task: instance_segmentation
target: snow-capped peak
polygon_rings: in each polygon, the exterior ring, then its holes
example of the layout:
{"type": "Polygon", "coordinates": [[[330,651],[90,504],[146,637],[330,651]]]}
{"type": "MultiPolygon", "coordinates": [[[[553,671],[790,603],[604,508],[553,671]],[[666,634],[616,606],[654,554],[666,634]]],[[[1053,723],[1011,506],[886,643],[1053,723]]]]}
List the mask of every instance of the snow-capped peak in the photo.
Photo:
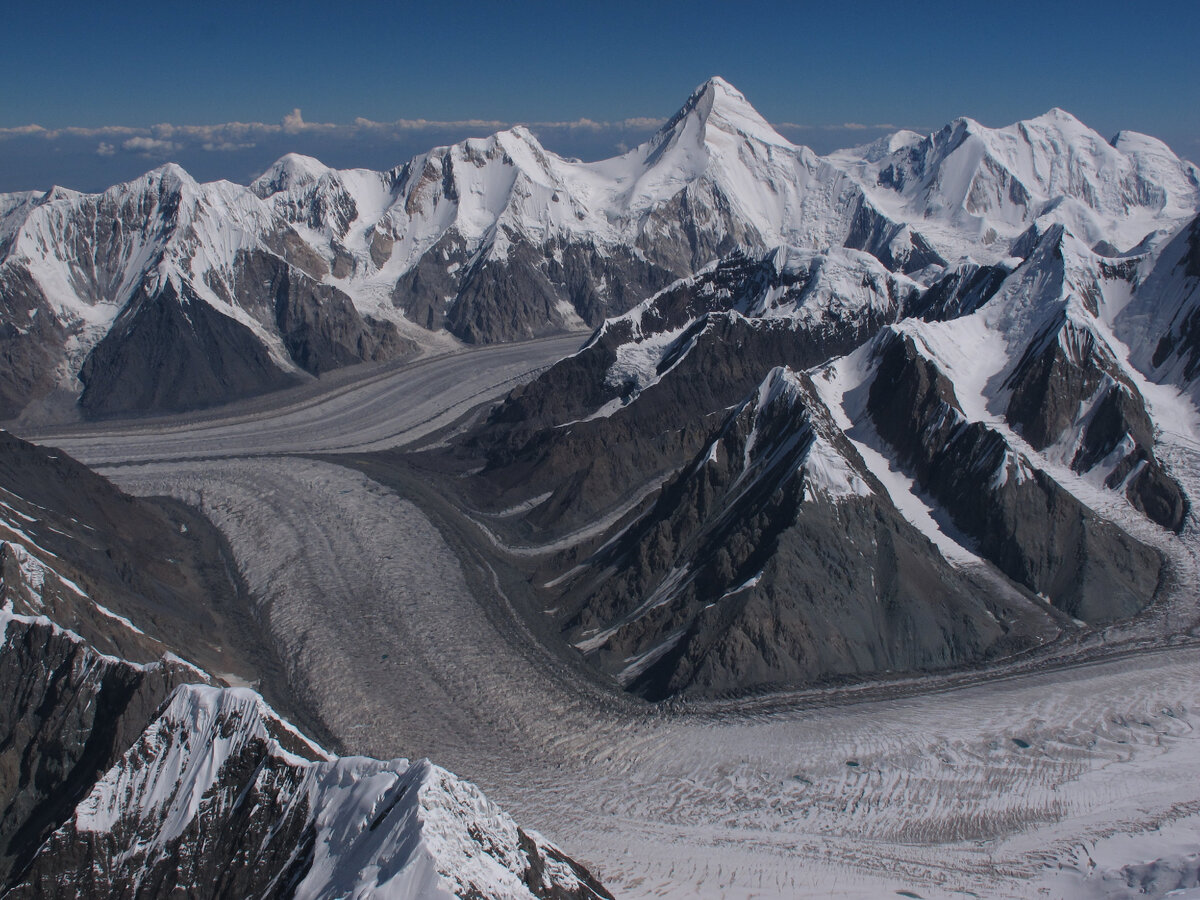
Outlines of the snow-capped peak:
{"type": "Polygon", "coordinates": [[[76,200],[83,196],[82,192],[77,191],[57,185],[54,185],[35,201],[39,205],[61,200],[72,201],[76,200]]]}
{"type": "Polygon", "coordinates": [[[992,247],[997,258],[1007,253],[1013,239],[1036,221],[1041,231],[1058,221],[1090,245],[1104,238],[1122,251],[1137,244],[1146,234],[1185,217],[1200,203],[1200,186],[1195,169],[1160,143],[1130,134],[1108,141],[1065,110],[1054,108],[1039,116],[1001,128],[989,128],[970,118],[960,117],[917,143],[901,138],[893,151],[884,153],[881,143],[833,154],[828,160],[854,174],[875,205],[895,221],[921,222],[922,232],[947,259],[963,255],[982,244],[992,247]]]}
{"type": "MultiPolygon", "coordinates": [[[[181,836],[193,854],[188,876],[202,879],[204,866],[241,864],[242,859],[227,860],[202,839],[205,833],[236,827],[249,856],[273,885],[286,874],[293,878],[287,894],[298,897],[490,897],[531,900],[538,896],[607,897],[587,872],[542,838],[523,829],[473,785],[428,762],[330,756],[270,709],[259,695],[246,689],[180,686],[132,748],[98,782],[78,806],[72,820],[51,837],[49,854],[62,845],[88,848],[82,872],[96,868],[144,893],[162,867],[171,867],[181,836]],[[291,868],[304,849],[289,844],[289,826],[310,835],[307,864],[291,868]],[[112,854],[112,840],[136,834],[134,849],[112,854]],[[254,808],[254,816],[238,817],[243,803],[254,808]]],[[[88,879],[70,870],[57,879],[88,879]]],[[[191,893],[207,893],[194,881],[191,893]]]]}
{"type": "Polygon", "coordinates": [[[181,194],[186,191],[198,187],[198,183],[182,166],[173,162],[168,162],[150,171],[140,179],[130,182],[130,186],[154,188],[165,194],[181,194]]]}
{"type": "Polygon", "coordinates": [[[904,129],[884,136],[870,143],[839,152],[835,156],[859,159],[868,162],[875,162],[893,154],[920,144],[926,136],[914,131],[904,129]]]}
{"type": "Polygon", "coordinates": [[[791,144],[768,123],[749,102],[742,93],[721,77],[714,76],[696,88],[683,106],[663,127],[649,143],[656,149],[673,141],[696,140],[705,143],[724,137],[756,140],[768,144],[791,148],[791,144]]]}
{"type": "Polygon", "coordinates": [[[289,153],[277,160],[272,166],[249,186],[259,197],[266,197],[282,191],[289,191],[310,186],[332,171],[317,159],[297,153],[289,153]]]}
{"type": "Polygon", "coordinates": [[[1043,114],[1028,120],[1028,124],[1040,124],[1054,127],[1064,130],[1073,130],[1081,132],[1092,132],[1085,124],[1070,112],[1059,107],[1053,107],[1043,114]]]}

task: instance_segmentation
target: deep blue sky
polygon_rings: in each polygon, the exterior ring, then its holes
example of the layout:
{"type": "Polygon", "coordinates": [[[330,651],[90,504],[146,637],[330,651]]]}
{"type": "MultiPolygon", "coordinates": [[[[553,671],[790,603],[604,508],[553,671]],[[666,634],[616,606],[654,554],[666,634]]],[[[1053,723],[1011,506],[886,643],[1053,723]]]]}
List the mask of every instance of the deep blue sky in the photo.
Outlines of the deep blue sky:
{"type": "MultiPolygon", "coordinates": [[[[10,4],[5,17],[6,44],[0,63],[0,130],[35,124],[51,129],[86,129],[56,137],[0,135],[0,190],[45,187],[50,181],[93,189],[175,156],[199,177],[246,178],[288,148],[313,153],[336,165],[390,165],[434,144],[495,128],[465,125],[383,132],[248,134],[237,140],[96,129],[254,122],[276,125],[295,107],[306,121],[350,125],[359,117],[379,122],[421,118],[450,122],[479,118],[504,123],[668,117],[696,84],[715,73],[730,79],[771,122],[802,126],[781,131],[823,152],[880,133],[839,128],[845,123],[933,129],[964,113],[995,126],[1063,106],[1107,136],[1123,127],[1156,134],[1187,158],[1200,159],[1200,3],[1191,2],[881,3],[558,2],[289,4],[124,2],[113,4],[43,1],[10,4]]],[[[597,158],[646,135],[648,125],[583,129],[544,128],[539,132],[552,150],[597,158]]]]}

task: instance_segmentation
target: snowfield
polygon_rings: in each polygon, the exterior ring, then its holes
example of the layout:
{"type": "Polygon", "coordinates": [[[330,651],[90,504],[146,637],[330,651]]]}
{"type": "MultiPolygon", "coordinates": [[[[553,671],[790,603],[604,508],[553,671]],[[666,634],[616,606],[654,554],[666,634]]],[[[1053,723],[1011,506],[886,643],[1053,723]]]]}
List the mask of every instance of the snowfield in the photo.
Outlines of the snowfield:
{"type": "MultiPolygon", "coordinates": [[[[1054,668],[926,679],[659,711],[614,695],[539,645],[508,605],[494,572],[448,539],[416,505],[354,470],[293,454],[402,444],[425,435],[543,362],[512,346],[438,360],[381,373],[333,392],[256,407],[256,415],[166,425],[106,426],[52,439],[135,494],[175,496],[201,509],[225,534],[298,690],[350,753],[430,758],[474,782],[517,819],[545,833],[623,897],[1060,897],[1194,896],[1200,836],[1200,651],[1192,635],[1171,645],[1054,668]]],[[[565,342],[534,345],[545,361],[570,349],[565,342]]],[[[1176,443],[1170,452],[1189,462],[1196,453],[1176,443]]]]}

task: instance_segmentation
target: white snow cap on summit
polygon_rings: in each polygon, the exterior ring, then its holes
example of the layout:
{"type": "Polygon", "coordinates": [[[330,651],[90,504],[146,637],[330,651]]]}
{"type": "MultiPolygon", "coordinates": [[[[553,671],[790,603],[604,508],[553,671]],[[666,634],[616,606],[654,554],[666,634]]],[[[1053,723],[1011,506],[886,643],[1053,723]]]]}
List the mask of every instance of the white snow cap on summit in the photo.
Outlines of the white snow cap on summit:
{"type": "MultiPolygon", "coordinates": [[[[675,118],[680,119],[696,115],[706,131],[713,129],[733,135],[739,135],[771,144],[790,147],[791,143],[784,138],[762,117],[741,92],[723,78],[714,76],[696,88],[675,118]]],[[[669,130],[675,119],[664,130],[669,130]]]]}
{"type": "Polygon", "coordinates": [[[297,153],[288,153],[279,159],[265,172],[251,184],[251,188],[262,197],[283,190],[290,190],[312,184],[333,170],[315,158],[297,153]]]}

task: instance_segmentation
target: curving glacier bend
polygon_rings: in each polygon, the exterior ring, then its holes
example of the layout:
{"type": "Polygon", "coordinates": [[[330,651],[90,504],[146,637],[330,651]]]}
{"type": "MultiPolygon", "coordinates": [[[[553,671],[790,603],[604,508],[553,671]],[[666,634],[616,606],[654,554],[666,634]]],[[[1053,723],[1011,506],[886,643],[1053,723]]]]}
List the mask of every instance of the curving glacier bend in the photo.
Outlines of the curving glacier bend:
{"type": "MultiPolygon", "coordinates": [[[[171,433],[142,424],[58,441],[85,461],[93,450],[105,473],[136,494],[170,494],[198,505],[226,535],[292,671],[290,677],[349,751],[381,756],[428,755],[474,781],[521,820],[546,832],[594,870],[618,896],[879,896],[905,890],[923,896],[1029,896],[1040,884],[1054,896],[1095,896],[1097,873],[1122,897],[1129,863],[1161,859],[1151,882],[1189,871],[1200,830],[1200,748],[1195,717],[1200,680],[1200,649],[1171,647],[1053,670],[1015,673],[955,687],[955,679],[917,679],[888,691],[816,690],[790,700],[727,702],[676,715],[615,700],[578,670],[539,650],[472,553],[460,559],[420,509],[355,471],[312,458],[254,455],[255,433],[273,433],[270,416],[256,422],[211,422],[196,426],[190,458],[172,458],[171,433]],[[210,428],[222,437],[210,447],[194,438],[210,428]]],[[[346,447],[355,448],[384,421],[406,423],[429,397],[398,390],[343,435],[346,447]]],[[[496,396],[509,373],[498,355],[496,396]]],[[[298,415],[294,403],[279,418],[298,415]]]]}

